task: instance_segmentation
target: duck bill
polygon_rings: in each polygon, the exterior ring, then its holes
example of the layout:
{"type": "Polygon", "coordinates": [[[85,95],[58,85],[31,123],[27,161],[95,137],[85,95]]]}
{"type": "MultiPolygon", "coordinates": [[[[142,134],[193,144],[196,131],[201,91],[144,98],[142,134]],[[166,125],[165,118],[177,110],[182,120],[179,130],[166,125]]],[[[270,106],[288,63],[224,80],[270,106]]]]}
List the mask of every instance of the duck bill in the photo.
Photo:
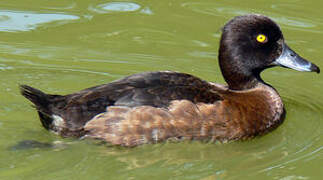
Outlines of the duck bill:
{"type": "Polygon", "coordinates": [[[283,44],[283,49],[282,53],[279,58],[276,59],[273,64],[288,68],[290,68],[298,71],[302,71],[315,72],[320,73],[320,71],[319,67],[312,63],[304,59],[296,53],[285,44],[283,44]]]}

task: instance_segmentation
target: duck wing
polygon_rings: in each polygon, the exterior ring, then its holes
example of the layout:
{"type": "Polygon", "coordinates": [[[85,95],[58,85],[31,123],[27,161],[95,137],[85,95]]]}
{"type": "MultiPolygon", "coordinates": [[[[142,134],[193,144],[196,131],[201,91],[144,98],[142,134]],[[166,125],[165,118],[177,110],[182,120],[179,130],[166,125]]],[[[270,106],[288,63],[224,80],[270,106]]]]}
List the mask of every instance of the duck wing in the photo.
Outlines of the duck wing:
{"type": "Polygon", "coordinates": [[[48,95],[40,91],[25,85],[21,86],[21,91],[23,95],[34,103],[45,128],[50,129],[57,125],[50,125],[53,121],[53,117],[64,120],[65,127],[72,130],[82,128],[84,124],[98,114],[104,112],[111,106],[120,106],[133,107],[146,105],[154,107],[167,108],[172,100],[188,100],[194,103],[213,103],[216,101],[221,100],[221,96],[218,94],[218,90],[215,86],[208,82],[191,75],[183,73],[165,71],[163,72],[148,72],[132,75],[110,83],[82,90],[82,91],[64,96],[56,95],[48,95]]]}
{"type": "Polygon", "coordinates": [[[214,91],[214,86],[207,82],[189,74],[164,71],[166,72],[149,72],[132,75],[122,79],[103,85],[98,86],[83,90],[78,93],[70,95],[69,97],[71,105],[76,102],[86,105],[89,107],[93,106],[97,106],[98,102],[102,106],[107,106],[112,105],[132,107],[146,105],[156,107],[168,107],[170,100],[175,100],[186,99],[196,103],[198,102],[213,103],[213,102],[221,99],[219,95],[214,91]]]}

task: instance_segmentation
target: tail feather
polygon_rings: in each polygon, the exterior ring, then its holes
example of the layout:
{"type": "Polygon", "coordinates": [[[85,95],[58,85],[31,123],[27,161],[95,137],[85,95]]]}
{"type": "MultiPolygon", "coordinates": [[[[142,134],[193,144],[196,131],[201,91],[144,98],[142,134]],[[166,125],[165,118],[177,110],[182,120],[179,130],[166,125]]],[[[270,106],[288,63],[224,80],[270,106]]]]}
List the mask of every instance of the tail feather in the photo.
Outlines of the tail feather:
{"type": "Polygon", "coordinates": [[[41,108],[39,107],[46,108],[44,107],[48,106],[49,101],[48,99],[48,95],[39,90],[34,88],[27,85],[20,85],[20,90],[21,94],[33,103],[36,107],[37,108],[41,108]]]}
{"type": "Polygon", "coordinates": [[[22,95],[32,102],[37,110],[43,126],[47,129],[50,129],[53,120],[51,116],[52,116],[52,113],[49,107],[50,103],[50,99],[51,95],[46,94],[39,90],[34,88],[27,85],[20,85],[20,91],[22,95]]]}
{"type": "MultiPolygon", "coordinates": [[[[34,88],[27,85],[20,85],[20,90],[21,94],[33,103],[38,112],[39,117],[44,128],[56,132],[65,137],[73,136],[76,137],[80,137],[84,135],[85,131],[83,130],[83,126],[82,122],[77,121],[68,123],[61,123],[62,120],[65,121],[64,116],[64,110],[61,109],[66,106],[66,96],[56,95],[47,94],[39,90],[34,88]]],[[[75,112],[74,115],[75,117],[75,112]]]]}

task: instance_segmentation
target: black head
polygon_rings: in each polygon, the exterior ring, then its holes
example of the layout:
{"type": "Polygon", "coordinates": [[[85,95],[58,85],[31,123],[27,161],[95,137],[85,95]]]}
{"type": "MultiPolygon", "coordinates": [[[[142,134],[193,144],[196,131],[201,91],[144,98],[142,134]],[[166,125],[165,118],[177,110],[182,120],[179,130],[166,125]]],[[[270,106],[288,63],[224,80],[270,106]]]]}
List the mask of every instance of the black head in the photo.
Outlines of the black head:
{"type": "Polygon", "coordinates": [[[224,26],[219,51],[219,62],[222,73],[229,86],[230,89],[238,90],[252,88],[261,80],[260,75],[261,71],[269,67],[272,67],[278,65],[304,71],[314,71],[319,72],[319,68],[315,65],[305,60],[299,56],[286,45],[284,41],[283,35],[278,25],[273,21],[267,17],[260,15],[247,15],[235,17],[224,26]]]}

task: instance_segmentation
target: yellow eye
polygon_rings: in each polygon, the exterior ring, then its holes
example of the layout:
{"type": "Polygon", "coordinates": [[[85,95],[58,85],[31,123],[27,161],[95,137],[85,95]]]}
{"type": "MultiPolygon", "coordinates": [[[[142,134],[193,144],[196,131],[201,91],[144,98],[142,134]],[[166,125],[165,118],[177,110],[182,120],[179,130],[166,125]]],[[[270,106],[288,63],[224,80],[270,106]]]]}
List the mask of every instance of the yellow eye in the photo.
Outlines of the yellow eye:
{"type": "Polygon", "coordinates": [[[268,40],[266,36],[262,34],[259,34],[256,39],[257,39],[258,42],[262,43],[266,43],[268,40]]]}

